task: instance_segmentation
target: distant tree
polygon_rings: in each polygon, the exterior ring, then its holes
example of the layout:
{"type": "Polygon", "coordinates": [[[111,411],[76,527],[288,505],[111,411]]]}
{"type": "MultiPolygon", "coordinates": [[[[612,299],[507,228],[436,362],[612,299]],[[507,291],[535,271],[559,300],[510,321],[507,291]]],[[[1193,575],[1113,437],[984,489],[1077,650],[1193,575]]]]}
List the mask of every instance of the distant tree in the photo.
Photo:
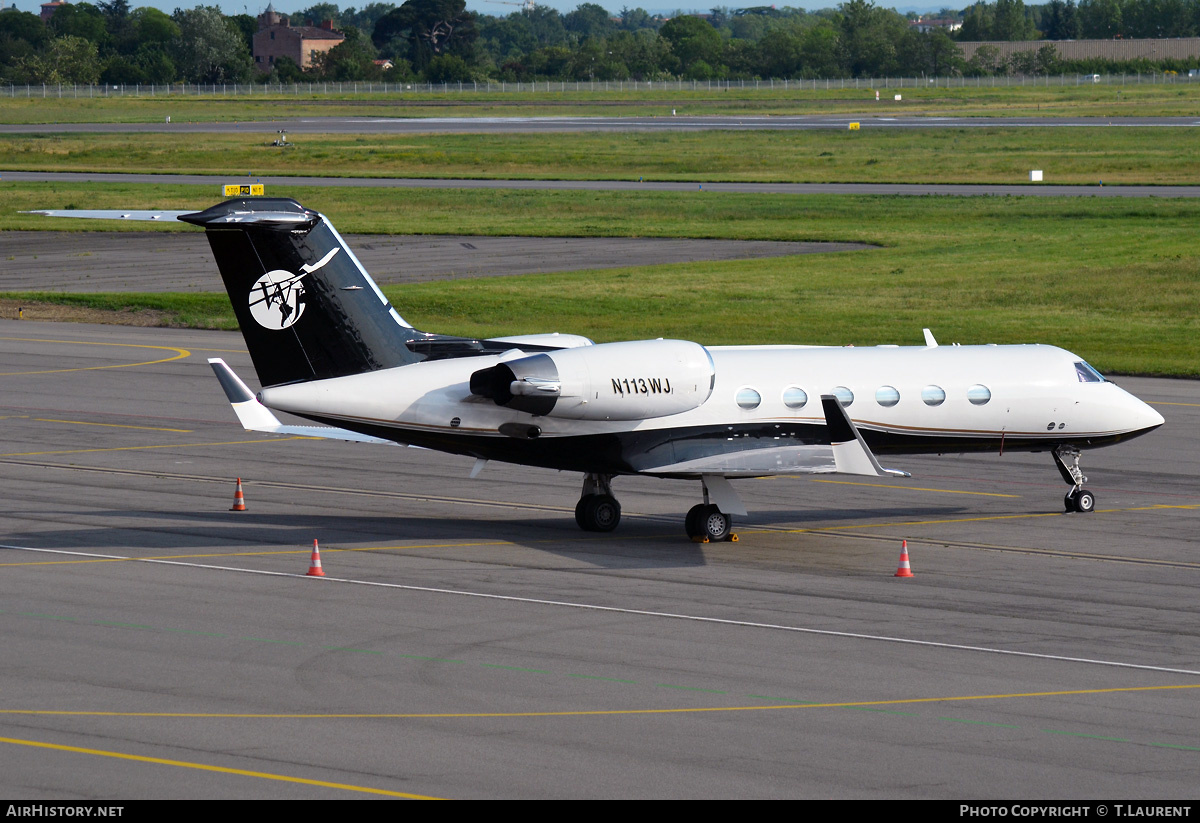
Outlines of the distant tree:
{"type": "Polygon", "coordinates": [[[706,21],[690,14],[673,18],[663,25],[658,36],[669,44],[670,51],[676,62],[675,71],[686,76],[692,64],[698,61],[704,61],[706,70],[711,71],[711,66],[720,62],[723,45],[721,35],[706,21]]]}
{"type": "Polygon", "coordinates": [[[1079,28],[1081,37],[1092,39],[1111,39],[1123,34],[1122,6],[1119,0],[1080,0],[1078,7],[1079,28]]]}
{"type": "Polygon", "coordinates": [[[1046,40],[1064,40],[1079,39],[1079,29],[1077,11],[1074,0],[1050,0],[1042,13],[1042,30],[1046,40]]]}
{"type": "Polygon", "coordinates": [[[293,18],[299,23],[318,26],[326,20],[332,21],[337,28],[341,23],[339,6],[332,3],[318,3],[296,13],[293,18]]]}
{"type": "Polygon", "coordinates": [[[173,16],[181,32],[173,50],[182,79],[190,82],[205,83],[240,82],[249,78],[252,64],[250,51],[246,47],[239,29],[225,18],[216,8],[199,6],[190,10],[177,10],[173,16]]]}
{"type": "Polygon", "coordinates": [[[342,81],[375,80],[382,79],[382,69],[374,63],[376,51],[370,40],[351,26],[343,26],[344,40],[329,51],[315,56],[312,72],[325,80],[342,81]]]}
{"type": "Polygon", "coordinates": [[[565,30],[578,36],[581,42],[589,38],[596,38],[605,36],[614,31],[615,26],[604,8],[594,3],[583,3],[563,17],[563,26],[565,30]]]}
{"type": "Polygon", "coordinates": [[[163,12],[153,7],[143,7],[136,10],[132,16],[139,44],[144,45],[149,44],[166,45],[179,38],[181,33],[179,26],[172,18],[163,12]]]}
{"type": "Polygon", "coordinates": [[[423,70],[434,57],[446,54],[469,54],[478,33],[475,27],[475,14],[465,11],[465,0],[407,0],[404,4],[380,18],[375,26],[371,41],[380,49],[400,37],[408,42],[408,57],[415,68],[423,70]]]}
{"type": "Polygon", "coordinates": [[[94,84],[99,79],[101,67],[96,44],[84,38],[71,35],[64,35],[48,41],[44,52],[27,58],[20,67],[26,76],[25,82],[53,84],[65,84],[69,83],[94,84]]]}
{"type": "Polygon", "coordinates": [[[50,36],[48,31],[38,15],[10,8],[0,11],[0,39],[19,40],[34,48],[41,47],[50,36]]]}
{"type": "Polygon", "coordinates": [[[1003,41],[1019,41],[1030,39],[1023,0],[996,0],[993,28],[989,39],[1003,41]]]}
{"type": "Polygon", "coordinates": [[[959,32],[958,39],[962,41],[975,42],[993,39],[994,19],[994,8],[986,3],[978,2],[965,10],[963,24],[959,32]]]}
{"type": "Polygon", "coordinates": [[[362,9],[357,11],[353,8],[348,8],[340,14],[340,19],[343,24],[354,25],[368,37],[372,35],[376,22],[393,9],[395,5],[391,3],[376,2],[366,4],[362,9]]]}
{"type": "Polygon", "coordinates": [[[1000,53],[997,47],[985,44],[978,47],[975,53],[967,63],[969,73],[976,75],[995,75],[1001,66],[1000,53]]]}
{"type": "Polygon", "coordinates": [[[931,74],[936,77],[956,75],[962,73],[964,64],[961,49],[949,35],[944,28],[938,27],[927,33],[926,40],[929,58],[929,69],[931,74]]]}
{"type": "Polygon", "coordinates": [[[258,29],[257,19],[247,14],[237,14],[226,18],[233,28],[239,31],[248,51],[253,53],[253,37],[258,29]]]}
{"type": "Polygon", "coordinates": [[[267,82],[282,84],[291,84],[298,83],[307,79],[302,69],[292,58],[285,56],[275,57],[267,82]]]}
{"type": "Polygon", "coordinates": [[[106,44],[110,39],[105,17],[97,7],[87,3],[70,3],[58,7],[49,21],[50,31],[57,36],[69,35],[82,38],[98,45],[106,44]]]}
{"type": "Polygon", "coordinates": [[[840,75],[838,31],[830,21],[825,20],[805,30],[801,51],[802,77],[832,77],[840,75]]]}
{"type": "Polygon", "coordinates": [[[623,7],[620,12],[620,28],[626,31],[635,31],[643,29],[650,29],[655,28],[654,20],[647,11],[641,8],[630,9],[627,7],[623,7]]]}
{"type": "Polygon", "coordinates": [[[473,79],[471,67],[459,56],[452,54],[443,54],[434,57],[430,62],[425,72],[426,79],[432,83],[445,83],[468,82],[473,79]]]}

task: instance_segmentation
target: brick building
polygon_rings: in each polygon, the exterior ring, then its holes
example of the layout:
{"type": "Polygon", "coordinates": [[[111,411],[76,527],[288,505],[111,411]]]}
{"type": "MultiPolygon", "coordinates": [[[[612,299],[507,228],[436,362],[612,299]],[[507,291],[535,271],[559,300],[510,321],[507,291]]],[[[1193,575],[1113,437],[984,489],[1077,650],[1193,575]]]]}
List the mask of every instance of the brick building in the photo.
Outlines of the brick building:
{"type": "Polygon", "coordinates": [[[269,73],[278,57],[288,57],[304,70],[312,66],[314,55],[325,53],[344,41],[344,34],[333,29],[332,21],[323,21],[320,26],[293,26],[286,15],[278,14],[269,3],[265,12],[258,17],[258,29],[253,38],[253,56],[256,70],[263,74],[269,73]]]}

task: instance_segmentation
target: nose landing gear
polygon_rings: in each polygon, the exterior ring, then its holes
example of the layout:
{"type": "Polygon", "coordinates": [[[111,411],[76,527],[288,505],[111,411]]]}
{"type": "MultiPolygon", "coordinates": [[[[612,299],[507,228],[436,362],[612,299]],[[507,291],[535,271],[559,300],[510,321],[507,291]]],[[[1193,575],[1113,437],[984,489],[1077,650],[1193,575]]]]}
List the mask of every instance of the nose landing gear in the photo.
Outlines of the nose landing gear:
{"type": "Polygon", "coordinates": [[[1078,448],[1071,446],[1057,446],[1052,453],[1056,464],[1063,478],[1073,488],[1064,496],[1064,506],[1066,512],[1090,513],[1094,510],[1096,501],[1093,493],[1082,486],[1088,481],[1080,469],[1078,464],[1081,453],[1078,448]]]}

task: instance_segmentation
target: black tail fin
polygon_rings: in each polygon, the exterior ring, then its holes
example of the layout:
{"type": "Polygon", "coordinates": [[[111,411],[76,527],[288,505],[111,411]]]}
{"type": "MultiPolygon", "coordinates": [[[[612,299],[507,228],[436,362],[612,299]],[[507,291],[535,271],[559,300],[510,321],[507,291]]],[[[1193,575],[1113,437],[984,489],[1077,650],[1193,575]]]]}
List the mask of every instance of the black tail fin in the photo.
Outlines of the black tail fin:
{"type": "Polygon", "coordinates": [[[413,363],[425,359],[405,345],[418,333],[408,326],[390,304],[327,219],[288,198],[232,199],[198,213],[179,216],[180,220],[204,227],[262,386],[347,375],[413,363]]]}

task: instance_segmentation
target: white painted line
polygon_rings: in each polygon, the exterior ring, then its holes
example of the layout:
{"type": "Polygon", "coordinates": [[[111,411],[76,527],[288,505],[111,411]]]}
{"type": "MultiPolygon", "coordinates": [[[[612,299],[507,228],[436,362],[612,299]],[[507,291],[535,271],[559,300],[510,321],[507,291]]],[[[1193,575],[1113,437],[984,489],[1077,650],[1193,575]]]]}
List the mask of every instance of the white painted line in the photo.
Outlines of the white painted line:
{"type": "Polygon", "coordinates": [[[1119,661],[1036,653],[988,647],[936,642],[891,636],[817,629],[803,627],[607,606],[429,587],[332,577],[311,578],[304,574],[279,572],[169,560],[47,549],[0,544],[1,549],[175,566],[286,578],[309,579],[316,581],[466,597],[630,615],[824,636],[893,643],[935,648],[1150,671],[1200,676],[1200,670],[1127,663],[1119,661]]]}

